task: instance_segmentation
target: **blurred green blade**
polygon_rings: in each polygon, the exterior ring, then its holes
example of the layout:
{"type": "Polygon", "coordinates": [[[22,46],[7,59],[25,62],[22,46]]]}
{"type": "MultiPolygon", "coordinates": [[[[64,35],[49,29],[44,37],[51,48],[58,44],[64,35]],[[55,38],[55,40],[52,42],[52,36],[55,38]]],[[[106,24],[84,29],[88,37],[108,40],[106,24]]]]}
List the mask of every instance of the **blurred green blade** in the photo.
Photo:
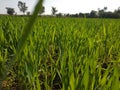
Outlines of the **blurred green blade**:
{"type": "Polygon", "coordinates": [[[19,41],[18,51],[17,49],[16,54],[15,60],[16,59],[17,59],[22,50],[23,50],[28,37],[32,30],[32,28],[37,18],[39,12],[42,8],[42,6],[43,0],[39,0],[36,6],[32,16],[24,29],[23,33],[19,41]]]}

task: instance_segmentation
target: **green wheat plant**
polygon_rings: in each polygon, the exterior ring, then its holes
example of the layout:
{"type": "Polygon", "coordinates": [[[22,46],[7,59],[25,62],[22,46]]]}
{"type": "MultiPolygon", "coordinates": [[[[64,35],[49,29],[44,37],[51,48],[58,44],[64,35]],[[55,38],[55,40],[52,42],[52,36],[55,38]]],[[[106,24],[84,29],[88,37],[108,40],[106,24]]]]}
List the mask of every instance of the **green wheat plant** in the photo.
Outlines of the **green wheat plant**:
{"type": "Polygon", "coordinates": [[[43,1],[39,1],[32,16],[0,16],[0,67],[1,65],[0,72],[0,89],[3,90],[44,90],[119,90],[120,88],[120,30],[120,24],[119,26],[120,20],[118,19],[97,19],[75,18],[69,18],[47,17],[38,17],[37,14],[42,5],[43,1]]]}

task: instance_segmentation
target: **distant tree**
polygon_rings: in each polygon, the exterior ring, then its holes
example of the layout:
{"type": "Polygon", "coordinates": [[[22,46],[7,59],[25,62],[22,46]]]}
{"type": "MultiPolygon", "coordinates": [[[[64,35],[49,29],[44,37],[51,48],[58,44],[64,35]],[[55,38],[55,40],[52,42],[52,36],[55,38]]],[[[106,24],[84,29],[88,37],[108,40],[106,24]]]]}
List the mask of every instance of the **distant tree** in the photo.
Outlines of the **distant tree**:
{"type": "Polygon", "coordinates": [[[67,17],[70,17],[70,14],[69,13],[64,15],[67,17]]]}
{"type": "Polygon", "coordinates": [[[42,8],[39,13],[40,15],[45,12],[45,7],[43,5],[42,8]]]}
{"type": "Polygon", "coordinates": [[[89,15],[89,17],[94,18],[98,17],[97,16],[97,11],[92,10],[89,15]]]}
{"type": "Polygon", "coordinates": [[[89,17],[89,13],[84,13],[84,18],[85,18],[89,17]]]}
{"type": "Polygon", "coordinates": [[[107,7],[105,7],[102,9],[98,8],[98,16],[101,18],[105,18],[107,13],[107,11],[106,13],[107,7]]]}
{"type": "Polygon", "coordinates": [[[116,18],[116,17],[114,13],[109,11],[110,12],[106,12],[103,14],[103,18],[116,18]]]}
{"type": "Polygon", "coordinates": [[[58,10],[54,7],[52,7],[52,15],[55,15],[58,10]]]}
{"type": "Polygon", "coordinates": [[[120,14],[120,7],[118,7],[118,9],[113,12],[120,14]]]}
{"type": "Polygon", "coordinates": [[[104,12],[106,12],[107,8],[108,7],[104,7],[104,12]]]}
{"type": "Polygon", "coordinates": [[[118,9],[114,11],[114,14],[116,18],[120,18],[120,7],[118,7],[118,9]]]}
{"type": "Polygon", "coordinates": [[[19,1],[18,2],[18,8],[19,8],[21,12],[23,12],[24,15],[25,13],[28,8],[26,5],[26,3],[19,1]]]}
{"type": "Polygon", "coordinates": [[[72,14],[69,16],[74,17],[79,17],[79,14],[77,12],[76,14],[72,14]]]}
{"type": "Polygon", "coordinates": [[[62,13],[59,13],[55,15],[58,17],[62,17],[63,16],[62,13]]]}
{"type": "Polygon", "coordinates": [[[102,9],[98,8],[98,14],[99,18],[102,18],[104,13],[104,9],[102,9]]]}
{"type": "Polygon", "coordinates": [[[12,15],[16,12],[15,11],[14,8],[6,7],[7,11],[7,14],[12,15]]]}
{"type": "Polygon", "coordinates": [[[81,13],[80,11],[79,16],[79,17],[83,18],[84,17],[84,13],[81,13]]]}
{"type": "Polygon", "coordinates": [[[30,15],[30,12],[28,10],[27,15],[30,15]]]}

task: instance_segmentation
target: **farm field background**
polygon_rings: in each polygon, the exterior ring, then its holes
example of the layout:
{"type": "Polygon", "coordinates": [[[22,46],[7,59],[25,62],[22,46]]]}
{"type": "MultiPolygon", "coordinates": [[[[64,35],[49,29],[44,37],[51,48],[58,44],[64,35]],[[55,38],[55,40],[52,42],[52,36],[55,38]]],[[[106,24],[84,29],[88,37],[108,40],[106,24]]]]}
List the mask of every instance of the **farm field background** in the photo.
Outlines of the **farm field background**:
{"type": "Polygon", "coordinates": [[[1,65],[0,72],[0,89],[15,90],[73,90],[120,90],[120,19],[97,19],[75,18],[67,18],[45,17],[39,17],[35,23],[33,27],[24,49],[17,60],[14,60],[15,55],[16,51],[20,44],[19,40],[22,35],[24,27],[29,19],[29,17],[9,16],[0,16],[0,67],[1,65]]]}

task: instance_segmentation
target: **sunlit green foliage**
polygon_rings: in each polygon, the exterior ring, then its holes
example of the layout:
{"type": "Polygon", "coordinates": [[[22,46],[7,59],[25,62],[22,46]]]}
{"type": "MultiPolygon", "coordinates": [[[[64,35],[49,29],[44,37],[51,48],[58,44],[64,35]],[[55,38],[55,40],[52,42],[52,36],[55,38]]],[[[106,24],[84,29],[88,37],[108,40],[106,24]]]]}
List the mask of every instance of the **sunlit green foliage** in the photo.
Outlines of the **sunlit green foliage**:
{"type": "Polygon", "coordinates": [[[87,19],[69,18],[39,17],[33,26],[33,30],[26,39],[25,36],[29,31],[22,37],[22,42],[24,38],[27,40],[24,46],[23,50],[20,51],[18,59],[14,61],[14,58],[21,43],[19,41],[22,35],[24,28],[30,17],[8,16],[0,16],[0,67],[1,65],[0,72],[0,84],[2,89],[4,88],[12,90],[12,88],[16,88],[16,90],[55,90],[59,89],[64,90],[119,90],[120,88],[120,24],[120,20],[108,19],[87,19]],[[7,73],[7,76],[4,74],[7,73]],[[15,64],[9,64],[14,63],[15,64]]]}

